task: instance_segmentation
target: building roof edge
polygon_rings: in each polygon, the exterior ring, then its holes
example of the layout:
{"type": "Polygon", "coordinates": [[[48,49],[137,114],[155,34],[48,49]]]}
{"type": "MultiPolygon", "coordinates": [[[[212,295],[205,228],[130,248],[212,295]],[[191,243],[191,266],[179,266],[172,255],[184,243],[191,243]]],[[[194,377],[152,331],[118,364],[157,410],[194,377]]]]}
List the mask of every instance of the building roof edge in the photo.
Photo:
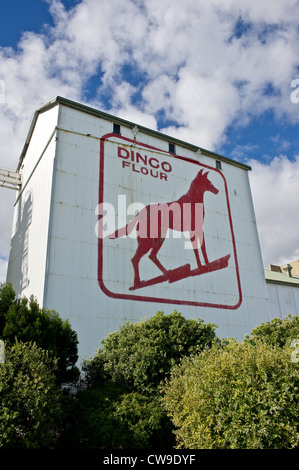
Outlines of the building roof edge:
{"type": "MultiPolygon", "coordinates": [[[[45,112],[55,106],[62,105],[96,116],[112,121],[118,124],[133,128],[136,124],[142,132],[159,138],[181,146],[195,152],[197,151],[199,147],[155,130],[142,126],[135,122],[132,122],[96,109],[87,105],[76,102],[60,96],[58,96],[36,109],[20,156],[17,170],[19,170],[28,148],[35,126],[39,114],[45,112]]],[[[199,148],[203,154],[241,168],[248,171],[251,171],[251,167],[245,164],[221,155],[203,148],[199,148]]]]}

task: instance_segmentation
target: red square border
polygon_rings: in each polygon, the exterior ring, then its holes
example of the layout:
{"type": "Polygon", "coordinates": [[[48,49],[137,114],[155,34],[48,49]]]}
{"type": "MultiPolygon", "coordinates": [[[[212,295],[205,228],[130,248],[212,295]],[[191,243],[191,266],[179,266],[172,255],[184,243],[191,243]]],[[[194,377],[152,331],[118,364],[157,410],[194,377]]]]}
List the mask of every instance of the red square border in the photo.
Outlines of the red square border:
{"type": "MultiPolygon", "coordinates": [[[[216,172],[221,176],[225,190],[225,194],[226,200],[233,252],[234,261],[236,270],[236,276],[238,295],[237,302],[233,305],[220,304],[190,300],[177,300],[160,297],[154,297],[133,293],[126,293],[112,292],[105,284],[103,277],[103,237],[98,236],[98,282],[101,289],[107,296],[116,299],[123,299],[131,301],[160,303],[165,304],[186,305],[202,307],[207,307],[231,310],[238,309],[242,302],[242,294],[235,239],[229,200],[227,184],[226,180],[221,170],[209,166],[187,157],[171,154],[172,157],[196,165],[200,168],[204,168],[216,172]]],[[[150,151],[154,151],[166,154],[168,153],[160,149],[113,133],[109,133],[102,137],[100,143],[100,160],[99,183],[99,196],[98,200],[100,204],[104,203],[105,157],[105,143],[111,139],[116,139],[127,145],[138,145],[150,151]]]]}

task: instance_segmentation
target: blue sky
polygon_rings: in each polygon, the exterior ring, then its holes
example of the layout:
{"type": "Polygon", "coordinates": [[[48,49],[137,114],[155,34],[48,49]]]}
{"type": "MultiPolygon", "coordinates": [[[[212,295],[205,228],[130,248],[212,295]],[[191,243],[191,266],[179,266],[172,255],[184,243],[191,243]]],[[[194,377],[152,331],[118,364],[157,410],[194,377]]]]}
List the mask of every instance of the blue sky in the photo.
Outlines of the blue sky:
{"type": "MultiPolygon", "coordinates": [[[[49,25],[53,26],[53,18],[49,11],[49,5],[47,1],[43,0],[28,0],[30,1],[17,0],[11,1],[3,0],[0,5],[0,42],[1,46],[13,47],[16,48],[21,37],[22,33],[29,31],[41,32],[49,25]]],[[[73,7],[80,1],[76,0],[65,0],[63,3],[68,10],[73,7]]]]}
{"type": "MultiPolygon", "coordinates": [[[[299,219],[297,198],[299,171],[299,102],[291,101],[292,81],[299,78],[299,1],[295,0],[196,0],[46,0],[10,1],[2,0],[0,6],[0,112],[2,149],[0,155],[0,167],[15,169],[35,109],[58,95],[84,103],[102,110],[251,165],[250,179],[264,263],[282,264],[299,258],[299,219]]],[[[9,247],[14,195],[8,190],[1,189],[0,212],[2,222],[0,233],[0,281],[4,280],[9,247]]]]}
{"type": "MultiPolygon", "coordinates": [[[[238,121],[234,122],[225,129],[226,141],[217,146],[216,151],[225,155],[233,154],[235,158],[244,160],[254,158],[268,162],[273,154],[277,154],[277,149],[288,150],[288,158],[294,158],[298,148],[299,139],[298,122],[292,123],[284,117],[276,118],[272,110],[253,116],[247,126],[238,126],[238,121]],[[240,148],[246,145],[246,155],[240,148]]],[[[19,0],[12,2],[4,0],[0,6],[0,46],[5,47],[10,47],[17,51],[22,34],[29,32],[41,33],[47,35],[49,28],[54,27],[53,17],[49,10],[49,3],[45,0],[30,0],[26,2],[19,0]]],[[[148,84],[147,79],[131,63],[127,63],[119,69],[129,82],[135,85],[141,82],[148,84]]],[[[101,81],[101,73],[89,76],[82,97],[87,101],[95,97],[97,87],[101,81]]],[[[243,21],[238,17],[231,37],[240,38],[252,28],[249,22],[243,21]]],[[[179,126],[180,122],[172,121],[171,116],[160,110],[156,115],[158,127],[167,127],[171,125],[179,126]]],[[[67,11],[71,11],[76,5],[80,4],[80,0],[65,0],[61,2],[67,11]]],[[[103,93],[101,94],[102,102],[108,110],[111,105],[111,97],[103,87],[103,93]]],[[[137,93],[141,88],[137,87],[134,98],[136,103],[140,98],[137,93]]],[[[264,32],[259,33],[266,36],[269,26],[265,25],[264,32]]],[[[271,86],[267,93],[271,96],[271,86]]],[[[290,81],[295,77],[290,77],[290,81]]]]}

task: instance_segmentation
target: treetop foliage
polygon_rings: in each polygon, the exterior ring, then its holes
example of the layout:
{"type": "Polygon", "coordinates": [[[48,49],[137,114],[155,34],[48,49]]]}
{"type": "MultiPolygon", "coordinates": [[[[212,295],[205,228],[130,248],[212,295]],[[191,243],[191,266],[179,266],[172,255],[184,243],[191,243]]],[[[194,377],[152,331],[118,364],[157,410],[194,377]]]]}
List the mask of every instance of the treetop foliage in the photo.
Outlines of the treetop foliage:
{"type": "Polygon", "coordinates": [[[5,362],[0,364],[0,448],[50,448],[55,445],[62,415],[61,400],[61,392],[56,383],[55,372],[57,360],[49,355],[48,351],[38,348],[35,343],[24,343],[17,341],[12,345],[5,342],[5,362]]]}
{"type": "Polygon", "coordinates": [[[55,310],[41,309],[33,296],[29,299],[25,298],[17,299],[11,284],[0,284],[0,337],[10,344],[14,343],[17,337],[18,341],[27,342],[35,342],[37,346],[51,352],[54,356],[58,358],[58,365],[56,373],[57,379],[59,383],[72,381],[78,378],[79,371],[75,365],[78,358],[78,342],[77,333],[72,329],[68,320],[63,321],[55,310]]]}
{"type": "Polygon", "coordinates": [[[196,449],[236,448],[245,449],[296,448],[299,444],[298,413],[299,370],[297,364],[291,363],[288,349],[275,348],[259,340],[254,343],[231,340],[226,345],[214,344],[211,349],[191,358],[185,358],[180,366],[175,367],[164,388],[163,402],[176,428],[177,447],[196,449]]]}
{"type": "Polygon", "coordinates": [[[264,323],[258,326],[251,331],[251,337],[247,336],[245,340],[250,340],[253,342],[260,340],[267,344],[279,347],[283,347],[294,339],[299,338],[299,317],[297,316],[292,317],[291,315],[288,315],[282,319],[278,318],[273,319],[269,322],[264,323]]]}
{"type": "Polygon", "coordinates": [[[0,284],[0,336],[5,342],[5,363],[0,363],[0,447],[33,448],[39,447],[169,449],[174,447],[191,449],[218,448],[262,449],[269,448],[295,448],[299,446],[298,409],[299,366],[290,359],[293,352],[292,340],[299,339],[299,318],[289,316],[283,319],[276,319],[258,326],[241,342],[231,339],[219,340],[215,334],[216,325],[201,320],[187,319],[176,310],[167,316],[161,310],[149,318],[133,323],[127,322],[104,339],[95,355],[84,363],[82,380],[72,389],[72,393],[61,393],[61,385],[76,375],[77,348],[78,340],[68,321],[62,321],[57,312],[40,308],[34,297],[17,299],[11,284],[0,284]]]}
{"type": "Polygon", "coordinates": [[[100,383],[108,379],[119,385],[124,385],[130,390],[139,391],[143,393],[157,393],[157,387],[174,365],[180,361],[182,357],[197,353],[210,346],[215,339],[215,324],[206,324],[201,320],[186,319],[182,314],[176,311],[168,315],[164,315],[164,312],[159,311],[153,317],[134,323],[126,322],[118,331],[110,334],[102,342],[102,346],[97,352],[93,359],[86,361],[84,368],[88,383],[100,383]]]}

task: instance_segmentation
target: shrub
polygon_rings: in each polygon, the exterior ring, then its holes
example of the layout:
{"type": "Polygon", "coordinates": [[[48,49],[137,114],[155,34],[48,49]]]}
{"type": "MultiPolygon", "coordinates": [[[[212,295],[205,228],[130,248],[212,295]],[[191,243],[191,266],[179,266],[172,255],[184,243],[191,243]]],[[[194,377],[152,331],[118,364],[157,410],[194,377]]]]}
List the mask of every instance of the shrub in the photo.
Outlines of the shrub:
{"type": "Polygon", "coordinates": [[[11,346],[5,342],[5,362],[0,364],[0,448],[47,448],[55,445],[59,429],[61,414],[61,393],[56,385],[54,372],[56,365],[56,361],[49,357],[48,352],[41,349],[34,344],[17,342],[11,346]]]}
{"type": "Polygon", "coordinates": [[[101,449],[105,448],[116,449],[138,449],[163,448],[168,442],[172,427],[158,400],[135,392],[128,393],[120,387],[110,383],[100,388],[88,388],[79,392],[71,401],[66,419],[67,425],[61,438],[59,445],[63,447],[74,448],[101,449]]]}
{"type": "Polygon", "coordinates": [[[243,449],[295,448],[299,444],[298,421],[298,400],[299,370],[298,365],[291,362],[289,350],[277,348],[258,341],[254,344],[247,342],[239,343],[231,339],[227,345],[214,345],[209,351],[205,351],[194,358],[187,358],[173,372],[164,389],[163,403],[176,428],[177,446],[190,449],[238,448],[243,449]]]}
{"type": "Polygon", "coordinates": [[[115,383],[124,387],[129,391],[137,391],[143,393],[157,393],[157,387],[174,365],[179,363],[183,356],[194,354],[210,346],[215,338],[215,324],[204,324],[203,320],[185,319],[181,313],[175,311],[167,316],[161,311],[149,319],[134,323],[125,323],[118,331],[108,335],[102,342],[103,346],[97,352],[94,358],[86,361],[84,365],[87,380],[89,384],[103,383],[107,380],[111,380],[115,383]]]}
{"type": "Polygon", "coordinates": [[[77,333],[71,327],[68,320],[63,321],[56,311],[43,308],[42,310],[33,296],[29,300],[25,297],[18,299],[15,298],[15,293],[10,284],[1,284],[0,289],[0,310],[3,326],[1,334],[2,338],[7,342],[13,344],[16,340],[24,342],[35,342],[37,346],[50,352],[58,359],[58,363],[56,373],[57,380],[59,384],[77,380],[79,374],[79,370],[75,365],[78,358],[78,342],[77,333]]]}
{"type": "MultiPolygon", "coordinates": [[[[275,318],[268,322],[262,324],[252,330],[251,335],[251,341],[260,340],[270,345],[279,347],[283,347],[287,344],[290,344],[291,341],[295,339],[299,339],[299,316],[292,317],[291,315],[287,315],[284,319],[275,318]]],[[[250,340],[248,336],[246,339],[250,340]]]]}

